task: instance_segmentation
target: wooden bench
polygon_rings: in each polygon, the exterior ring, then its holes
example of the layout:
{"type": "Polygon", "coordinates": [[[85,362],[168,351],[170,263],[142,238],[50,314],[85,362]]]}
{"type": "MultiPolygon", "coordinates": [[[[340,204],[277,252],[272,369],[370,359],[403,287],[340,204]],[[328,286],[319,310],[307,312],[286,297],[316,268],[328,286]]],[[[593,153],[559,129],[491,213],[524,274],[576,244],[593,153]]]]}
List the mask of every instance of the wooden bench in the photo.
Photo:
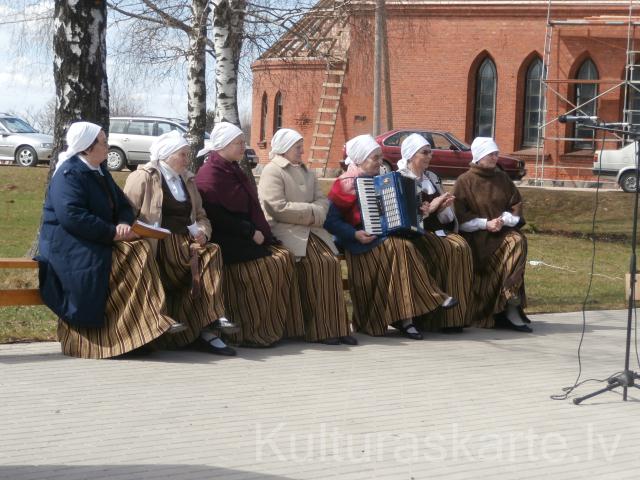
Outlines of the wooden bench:
{"type": "MultiPolygon", "coordinates": [[[[40,294],[38,289],[23,288],[21,289],[0,289],[0,307],[9,306],[16,306],[39,305],[43,304],[40,294]]],[[[38,268],[38,262],[28,258],[0,258],[0,269],[34,269],[38,268]]],[[[348,279],[342,277],[342,286],[345,291],[349,289],[348,279]]],[[[345,261],[344,255],[338,255],[341,262],[345,261]]]]}
{"type": "MultiPolygon", "coordinates": [[[[43,303],[38,289],[23,288],[21,289],[0,289],[0,307],[9,306],[42,305],[43,303]]],[[[39,263],[29,258],[0,258],[0,269],[37,269],[39,263]]]]}

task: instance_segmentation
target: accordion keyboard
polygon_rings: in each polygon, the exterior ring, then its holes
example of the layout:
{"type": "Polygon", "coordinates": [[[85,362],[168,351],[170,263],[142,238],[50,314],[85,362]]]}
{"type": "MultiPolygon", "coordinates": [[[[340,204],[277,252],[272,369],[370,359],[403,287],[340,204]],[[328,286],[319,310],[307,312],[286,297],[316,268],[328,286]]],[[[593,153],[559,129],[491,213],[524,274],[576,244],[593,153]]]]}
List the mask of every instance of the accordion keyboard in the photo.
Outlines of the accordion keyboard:
{"type": "Polygon", "coordinates": [[[360,203],[362,219],[365,231],[370,234],[377,235],[381,235],[383,232],[380,213],[376,196],[373,177],[360,177],[356,179],[356,187],[358,198],[360,203]]]}

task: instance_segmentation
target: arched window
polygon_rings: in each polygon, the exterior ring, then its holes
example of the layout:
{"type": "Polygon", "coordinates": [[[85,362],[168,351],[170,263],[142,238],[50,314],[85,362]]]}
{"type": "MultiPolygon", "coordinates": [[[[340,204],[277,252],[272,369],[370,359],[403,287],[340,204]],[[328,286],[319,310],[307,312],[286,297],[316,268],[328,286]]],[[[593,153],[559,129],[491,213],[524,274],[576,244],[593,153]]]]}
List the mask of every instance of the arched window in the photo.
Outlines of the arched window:
{"type": "Polygon", "coordinates": [[[491,59],[487,58],[481,64],[477,72],[476,85],[474,133],[475,137],[481,136],[494,137],[496,97],[497,75],[495,65],[491,59]]]}
{"type": "MultiPolygon", "coordinates": [[[[577,83],[575,91],[575,103],[578,108],[576,115],[595,116],[597,111],[597,101],[590,101],[598,95],[598,83],[577,83]]],[[[594,130],[579,125],[575,125],[574,137],[586,140],[577,140],[574,144],[575,149],[593,149],[594,130]]],[[[598,80],[599,77],[597,69],[592,60],[588,59],[583,62],[578,71],[576,76],[578,80],[598,80]]]]}
{"type": "Polygon", "coordinates": [[[266,92],[262,96],[261,106],[260,127],[260,142],[264,142],[266,138],[266,127],[268,108],[268,100],[266,92]]]}
{"type": "Polygon", "coordinates": [[[275,133],[278,129],[282,128],[282,119],[283,111],[282,96],[280,92],[278,92],[275,97],[274,102],[274,125],[273,132],[275,133]]]}
{"type": "Polygon", "coordinates": [[[540,112],[542,109],[541,88],[542,62],[538,57],[531,62],[526,74],[523,123],[523,138],[522,145],[528,147],[532,147],[537,145],[538,137],[538,126],[540,118],[540,112]]]}

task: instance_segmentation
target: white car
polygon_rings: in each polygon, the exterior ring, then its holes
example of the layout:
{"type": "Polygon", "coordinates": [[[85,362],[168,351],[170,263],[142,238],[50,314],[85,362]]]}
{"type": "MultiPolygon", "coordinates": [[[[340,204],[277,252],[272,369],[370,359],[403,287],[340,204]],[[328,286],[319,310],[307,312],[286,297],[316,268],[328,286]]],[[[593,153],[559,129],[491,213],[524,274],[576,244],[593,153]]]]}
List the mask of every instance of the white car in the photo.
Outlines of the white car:
{"type": "Polygon", "coordinates": [[[13,115],[0,113],[0,160],[11,160],[24,167],[35,167],[39,161],[49,161],[51,157],[53,145],[53,136],[40,133],[23,120],[13,115]]]}
{"type": "Polygon", "coordinates": [[[604,150],[595,152],[594,157],[593,171],[594,175],[609,176],[615,176],[616,181],[625,192],[634,192],[637,187],[636,144],[637,143],[633,142],[622,148],[617,150],[604,150]]]}

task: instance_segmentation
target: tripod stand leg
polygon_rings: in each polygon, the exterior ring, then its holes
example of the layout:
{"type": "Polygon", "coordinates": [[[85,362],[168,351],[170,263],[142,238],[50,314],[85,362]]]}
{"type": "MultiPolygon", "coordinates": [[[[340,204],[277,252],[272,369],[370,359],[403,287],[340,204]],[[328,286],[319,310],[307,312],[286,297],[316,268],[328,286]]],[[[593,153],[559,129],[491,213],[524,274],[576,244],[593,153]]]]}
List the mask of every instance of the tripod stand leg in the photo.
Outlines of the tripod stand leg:
{"type": "Polygon", "coordinates": [[[593,397],[605,392],[610,391],[618,387],[620,385],[617,383],[613,383],[599,390],[586,395],[582,397],[578,397],[573,399],[573,403],[577,405],[581,403],[581,402],[585,400],[593,397]]]}

